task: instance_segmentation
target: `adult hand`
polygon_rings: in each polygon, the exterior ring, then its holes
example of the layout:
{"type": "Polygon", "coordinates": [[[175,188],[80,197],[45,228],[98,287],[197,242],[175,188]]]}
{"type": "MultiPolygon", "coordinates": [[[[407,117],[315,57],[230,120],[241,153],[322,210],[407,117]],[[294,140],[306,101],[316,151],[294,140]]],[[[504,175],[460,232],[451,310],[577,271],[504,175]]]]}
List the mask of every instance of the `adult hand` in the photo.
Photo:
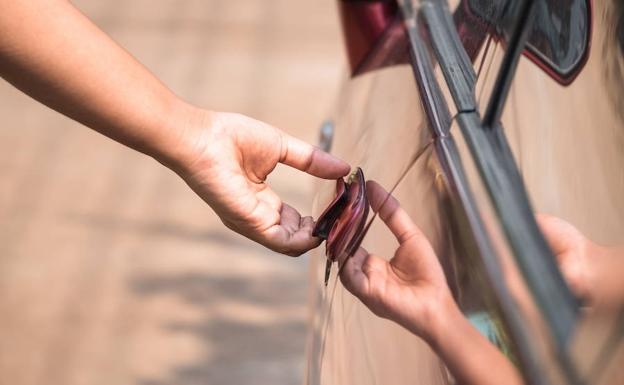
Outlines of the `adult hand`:
{"type": "Polygon", "coordinates": [[[361,300],[373,313],[384,318],[391,319],[429,342],[435,333],[434,329],[440,317],[444,317],[451,312],[455,313],[456,306],[453,300],[440,264],[430,243],[401,207],[396,199],[390,195],[376,182],[368,181],[367,192],[371,207],[397,238],[399,245],[392,259],[387,261],[381,257],[370,254],[362,248],[346,261],[341,273],[341,280],[346,288],[361,300]]]}
{"type": "Polygon", "coordinates": [[[606,306],[620,306],[624,301],[624,282],[621,278],[624,268],[624,251],[623,247],[608,248],[595,243],[586,237],[572,225],[561,219],[550,215],[539,214],[535,217],[541,229],[558,261],[561,271],[572,291],[589,305],[606,306]]]}
{"type": "Polygon", "coordinates": [[[341,272],[341,280],[346,288],[356,296],[377,315],[394,321],[425,340],[440,357],[458,383],[469,385],[491,385],[497,384],[522,385],[522,379],[510,361],[470,324],[461,312],[452,297],[439,261],[428,240],[400,207],[398,201],[375,182],[369,181],[366,186],[371,207],[387,225],[400,244],[390,262],[371,254],[360,248],[353,257],[347,260],[341,272]]]}
{"type": "Polygon", "coordinates": [[[298,211],[282,201],[265,180],[280,162],[320,178],[335,179],[345,176],[351,168],[348,164],[271,126],[239,114],[199,111],[197,117],[192,120],[183,137],[182,154],[176,170],[195,192],[210,205],[227,227],[275,251],[292,256],[297,256],[319,245],[321,240],[312,236],[314,221],[312,217],[302,217],[298,211]]]}
{"type": "Polygon", "coordinates": [[[590,255],[597,254],[597,247],[572,225],[559,218],[552,216],[539,213],[536,217],[538,223],[552,250],[556,257],[561,271],[569,286],[576,295],[587,300],[590,298],[590,289],[593,278],[593,268],[590,255]]]}
{"type": "Polygon", "coordinates": [[[321,241],[311,236],[313,221],[310,217],[302,218],[298,212],[281,201],[264,181],[279,161],[319,177],[332,179],[342,177],[350,171],[347,164],[266,124],[238,115],[203,111],[182,101],[142,65],[112,40],[69,2],[40,0],[18,1],[0,0],[0,76],[42,103],[123,144],[153,157],[174,170],[210,205],[228,227],[274,250],[291,255],[297,255],[317,245],[321,241]]]}

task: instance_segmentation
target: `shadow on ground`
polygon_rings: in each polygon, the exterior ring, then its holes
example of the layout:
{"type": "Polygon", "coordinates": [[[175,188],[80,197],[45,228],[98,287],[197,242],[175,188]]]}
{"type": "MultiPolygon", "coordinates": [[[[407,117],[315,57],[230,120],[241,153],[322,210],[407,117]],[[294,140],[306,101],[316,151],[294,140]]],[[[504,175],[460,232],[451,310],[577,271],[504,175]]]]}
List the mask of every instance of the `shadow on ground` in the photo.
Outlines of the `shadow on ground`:
{"type": "Polygon", "coordinates": [[[213,308],[226,298],[228,302],[271,309],[278,315],[288,308],[296,308],[305,303],[305,291],[296,279],[273,275],[254,278],[240,277],[224,277],[201,273],[188,273],[175,276],[169,275],[147,275],[135,278],[131,283],[132,291],[141,298],[163,295],[172,295],[200,310],[202,317],[198,322],[174,322],[163,326],[167,331],[175,333],[187,333],[201,342],[207,353],[197,357],[194,361],[174,368],[167,379],[141,379],[139,383],[147,385],[242,384],[298,384],[302,383],[303,363],[301,359],[303,347],[301,337],[305,332],[305,317],[288,315],[281,320],[269,322],[259,322],[252,317],[247,320],[221,316],[213,308]]]}

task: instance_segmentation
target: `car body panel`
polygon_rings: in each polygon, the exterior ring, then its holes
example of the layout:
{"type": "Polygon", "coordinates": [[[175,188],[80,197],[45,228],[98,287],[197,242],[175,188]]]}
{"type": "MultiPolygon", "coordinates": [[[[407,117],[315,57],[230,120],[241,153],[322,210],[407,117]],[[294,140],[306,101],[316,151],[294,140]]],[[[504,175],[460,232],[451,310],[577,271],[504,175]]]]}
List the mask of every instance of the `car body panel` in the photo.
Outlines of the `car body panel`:
{"type": "MultiPolygon", "coordinates": [[[[514,231],[504,219],[504,208],[496,205],[481,165],[463,126],[466,119],[453,119],[462,108],[448,83],[450,78],[434,63],[433,83],[440,84],[447,115],[437,132],[421,82],[413,79],[423,74],[412,59],[411,65],[390,66],[359,75],[346,81],[332,119],[336,127],[332,152],[363,169],[368,179],[377,181],[394,195],[431,241],[442,262],[450,285],[464,313],[474,321],[485,319],[495,343],[520,366],[526,376],[535,383],[571,384],[578,380],[604,384],[619,384],[623,354],[621,310],[616,308],[589,316],[584,312],[571,316],[575,327],[557,337],[552,323],[530,287],[531,279],[518,263],[519,248],[510,241],[514,231]]],[[[593,1],[592,49],[583,68],[567,86],[524,57],[520,60],[501,119],[501,134],[521,178],[521,190],[526,192],[532,210],[556,215],[572,223],[592,240],[607,245],[624,245],[624,116],[623,5],[613,0],[593,1]]],[[[342,287],[334,274],[327,289],[322,285],[325,260],[322,250],[314,253],[310,268],[311,318],[306,384],[436,384],[452,383],[440,361],[421,340],[388,321],[377,318],[342,287]]],[[[507,47],[499,41],[489,47],[483,43],[473,61],[475,75],[475,111],[467,111],[480,123],[480,111],[485,115],[507,47]]],[[[385,227],[375,220],[362,244],[368,251],[390,258],[397,244],[385,227]]],[[[317,216],[331,198],[334,184],[320,182],[314,210],[317,216]]],[[[422,52],[433,57],[435,49],[430,46],[422,52]]],[[[408,2],[418,11],[419,3],[408,2]]]]}

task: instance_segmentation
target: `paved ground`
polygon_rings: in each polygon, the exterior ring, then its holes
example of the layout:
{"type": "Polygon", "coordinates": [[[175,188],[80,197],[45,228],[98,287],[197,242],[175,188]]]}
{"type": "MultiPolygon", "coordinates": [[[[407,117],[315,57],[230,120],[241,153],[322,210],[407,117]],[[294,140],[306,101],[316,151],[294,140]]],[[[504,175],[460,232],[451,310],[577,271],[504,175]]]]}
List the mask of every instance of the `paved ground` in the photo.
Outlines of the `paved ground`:
{"type": "MultiPolygon", "coordinates": [[[[227,231],[210,211],[176,176],[153,161],[124,148],[31,101],[5,83],[0,86],[0,383],[13,385],[136,384],[299,384],[302,378],[306,315],[306,259],[294,260],[275,255],[227,231]]],[[[276,125],[310,141],[315,141],[318,125],[331,103],[342,69],[342,51],[333,2],[329,0],[182,0],[77,0],[73,2],[157,74],[181,96],[205,107],[245,113],[276,125]]],[[[271,181],[286,200],[305,211],[309,211],[311,181],[284,168],[271,181]]]]}

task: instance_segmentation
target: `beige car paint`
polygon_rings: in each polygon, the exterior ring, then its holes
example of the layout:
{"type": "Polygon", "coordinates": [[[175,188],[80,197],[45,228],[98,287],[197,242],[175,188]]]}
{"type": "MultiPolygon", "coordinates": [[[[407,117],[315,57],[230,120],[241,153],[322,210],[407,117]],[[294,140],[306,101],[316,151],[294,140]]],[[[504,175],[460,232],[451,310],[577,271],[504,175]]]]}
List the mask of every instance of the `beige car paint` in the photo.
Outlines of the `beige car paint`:
{"type": "MultiPolygon", "coordinates": [[[[503,124],[535,211],[559,216],[573,224],[592,240],[607,245],[624,244],[624,79],[624,62],[613,24],[621,16],[622,5],[615,0],[594,0],[594,21],[590,55],[586,68],[568,88],[558,84],[527,59],[521,60],[503,116],[503,124]]],[[[465,286],[461,271],[470,270],[453,232],[451,195],[435,154],[410,65],[382,69],[347,80],[342,89],[333,118],[336,132],[332,152],[363,169],[368,179],[376,180],[389,190],[405,175],[393,194],[430,239],[447,272],[447,278],[456,295],[483,297],[475,306],[489,304],[488,293],[473,285],[465,286]],[[417,161],[413,156],[428,146],[417,161]]],[[[325,259],[322,248],[315,252],[310,267],[310,299],[311,314],[306,383],[312,385],[422,384],[426,385],[452,383],[443,365],[424,342],[389,321],[378,318],[342,287],[334,270],[327,289],[322,284],[325,259]]],[[[545,369],[553,383],[565,383],[558,369],[538,312],[512,259],[489,199],[471,160],[472,156],[464,144],[458,128],[454,125],[450,132],[456,140],[482,215],[506,269],[505,279],[532,331],[545,369]]],[[[589,311],[579,326],[572,345],[574,363],[582,374],[587,375],[602,346],[608,342],[616,311],[591,316],[589,311]]],[[[390,258],[397,245],[386,228],[375,220],[363,243],[366,250],[390,258]]],[[[594,378],[597,384],[621,384],[624,348],[621,344],[607,360],[603,375],[594,378]]],[[[314,211],[317,215],[332,196],[334,183],[319,184],[314,211]]],[[[493,82],[495,67],[479,79],[480,84],[493,82]]],[[[499,47],[489,55],[502,55],[499,47]]],[[[479,103],[487,103],[486,95],[479,103]]]]}

